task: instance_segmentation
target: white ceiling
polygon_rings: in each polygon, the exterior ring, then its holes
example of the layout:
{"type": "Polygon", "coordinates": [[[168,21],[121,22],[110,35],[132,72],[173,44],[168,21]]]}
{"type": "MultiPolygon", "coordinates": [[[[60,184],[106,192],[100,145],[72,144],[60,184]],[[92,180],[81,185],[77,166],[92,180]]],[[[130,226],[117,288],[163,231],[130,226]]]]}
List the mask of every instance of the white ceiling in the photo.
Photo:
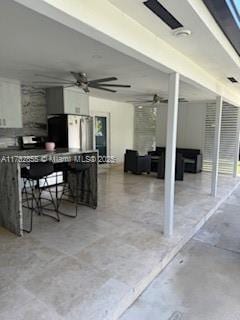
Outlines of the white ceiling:
{"type": "MultiPolygon", "coordinates": [[[[30,83],[37,80],[44,80],[44,78],[34,76],[39,73],[68,79],[72,79],[68,71],[82,71],[87,72],[90,80],[93,79],[111,76],[116,76],[119,80],[115,83],[129,84],[133,87],[130,89],[118,89],[118,93],[114,94],[92,89],[90,94],[100,97],[123,101],[133,100],[137,97],[157,93],[163,97],[167,97],[168,83],[168,77],[167,75],[96,41],[26,8],[12,1],[0,1],[0,37],[1,41],[0,60],[0,76],[17,79],[25,83],[30,83]]],[[[215,98],[215,95],[203,88],[185,82],[181,82],[180,91],[180,96],[190,100],[210,100],[215,98]]]]}
{"type": "MultiPolygon", "coordinates": [[[[181,1],[171,0],[159,0],[160,3],[183,24],[186,29],[190,29],[192,33],[191,37],[179,38],[175,37],[171,29],[159,18],[147,8],[143,4],[144,0],[109,0],[113,5],[148,29],[157,36],[194,61],[198,63],[201,67],[213,75],[217,79],[224,82],[228,86],[236,86],[240,89],[240,84],[231,84],[226,78],[232,76],[240,81],[240,58],[234,50],[232,50],[233,55],[231,56],[229,54],[218,41],[214,35],[214,30],[209,30],[208,26],[202,21],[201,13],[196,12],[191,5],[191,1],[179,0],[181,1]]],[[[217,25],[216,27],[221,32],[217,25]]]]}

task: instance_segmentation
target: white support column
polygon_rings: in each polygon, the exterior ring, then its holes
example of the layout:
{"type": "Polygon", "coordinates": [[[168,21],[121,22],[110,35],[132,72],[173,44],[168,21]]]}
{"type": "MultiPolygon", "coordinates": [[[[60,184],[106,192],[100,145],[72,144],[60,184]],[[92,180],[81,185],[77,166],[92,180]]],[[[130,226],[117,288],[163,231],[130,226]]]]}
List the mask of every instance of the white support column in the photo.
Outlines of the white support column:
{"type": "Polygon", "coordinates": [[[164,235],[169,237],[173,234],[174,216],[174,200],[175,178],[175,169],[176,149],[177,127],[178,110],[179,88],[179,73],[174,73],[169,75],[169,86],[168,101],[167,124],[167,136],[166,147],[165,170],[165,191],[164,195],[165,199],[164,225],[164,235]]]}
{"type": "Polygon", "coordinates": [[[212,174],[211,191],[211,195],[215,197],[217,194],[218,173],[219,167],[219,158],[220,142],[221,126],[222,112],[223,100],[221,96],[216,97],[216,109],[215,126],[215,130],[214,143],[213,150],[212,169],[212,174]]]}
{"type": "Polygon", "coordinates": [[[237,177],[238,166],[239,156],[239,149],[240,143],[239,145],[240,131],[240,110],[238,107],[238,122],[236,135],[235,148],[234,164],[233,173],[233,177],[237,177]]]}

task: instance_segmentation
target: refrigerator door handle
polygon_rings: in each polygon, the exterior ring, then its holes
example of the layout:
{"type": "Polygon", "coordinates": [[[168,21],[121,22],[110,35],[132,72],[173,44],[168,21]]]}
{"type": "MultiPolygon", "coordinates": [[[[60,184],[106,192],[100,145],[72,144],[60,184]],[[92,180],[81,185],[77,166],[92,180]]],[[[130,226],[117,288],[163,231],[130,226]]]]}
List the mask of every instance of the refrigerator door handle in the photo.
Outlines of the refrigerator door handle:
{"type": "Polygon", "coordinates": [[[83,129],[82,120],[80,117],[80,149],[82,152],[83,148],[83,129]]]}

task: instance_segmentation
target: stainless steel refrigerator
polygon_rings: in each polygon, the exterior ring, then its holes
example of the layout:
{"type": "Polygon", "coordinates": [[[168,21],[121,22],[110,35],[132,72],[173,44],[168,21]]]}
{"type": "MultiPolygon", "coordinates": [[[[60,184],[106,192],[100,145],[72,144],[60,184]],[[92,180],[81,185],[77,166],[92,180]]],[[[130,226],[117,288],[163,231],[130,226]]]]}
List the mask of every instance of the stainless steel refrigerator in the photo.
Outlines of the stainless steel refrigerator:
{"type": "Polygon", "coordinates": [[[63,114],[65,115],[59,115],[49,116],[48,121],[48,137],[49,141],[55,142],[57,148],[75,148],[83,150],[81,151],[92,150],[93,148],[93,118],[89,116],[69,115],[63,114]]]}

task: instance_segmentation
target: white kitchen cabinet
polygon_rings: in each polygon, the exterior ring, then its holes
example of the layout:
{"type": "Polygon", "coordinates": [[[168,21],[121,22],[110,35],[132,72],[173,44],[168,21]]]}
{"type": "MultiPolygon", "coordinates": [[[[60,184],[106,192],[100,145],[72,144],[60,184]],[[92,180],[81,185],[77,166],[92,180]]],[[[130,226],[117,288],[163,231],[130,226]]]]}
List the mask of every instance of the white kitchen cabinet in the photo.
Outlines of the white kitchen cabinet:
{"type": "Polygon", "coordinates": [[[21,90],[20,83],[17,82],[12,80],[4,79],[0,79],[0,127],[3,128],[21,128],[22,126],[22,117],[21,96],[21,90]]]}
{"type": "Polygon", "coordinates": [[[0,82],[0,128],[4,127],[3,126],[3,111],[2,113],[3,106],[3,102],[1,98],[2,94],[1,95],[2,91],[2,86],[0,82]]]}
{"type": "Polygon", "coordinates": [[[0,80],[0,128],[3,128],[4,126],[4,120],[3,122],[4,118],[3,111],[5,101],[3,93],[4,91],[4,87],[2,82],[0,80]]]}
{"type": "Polygon", "coordinates": [[[85,115],[89,115],[89,96],[80,89],[74,88],[70,88],[57,87],[53,88],[47,88],[47,104],[48,114],[64,114],[85,115]]]}

